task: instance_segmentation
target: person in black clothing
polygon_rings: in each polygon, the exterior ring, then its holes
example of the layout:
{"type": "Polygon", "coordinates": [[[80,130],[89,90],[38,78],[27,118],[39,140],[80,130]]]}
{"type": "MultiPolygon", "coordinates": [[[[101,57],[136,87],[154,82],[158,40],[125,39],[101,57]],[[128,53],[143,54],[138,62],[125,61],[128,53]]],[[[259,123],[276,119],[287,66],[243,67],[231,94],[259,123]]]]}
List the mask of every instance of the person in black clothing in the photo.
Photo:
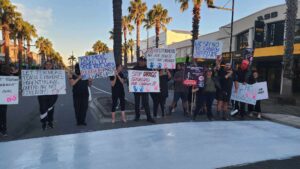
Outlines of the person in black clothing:
{"type": "Polygon", "coordinates": [[[213,70],[210,68],[209,67],[206,73],[205,84],[204,90],[204,94],[206,109],[206,113],[209,120],[213,120],[212,105],[214,100],[216,96],[216,92],[217,88],[220,88],[220,85],[217,81],[215,77],[213,77],[213,70]]]}
{"type": "MultiPolygon", "coordinates": [[[[259,100],[257,100],[255,105],[248,104],[248,110],[251,116],[252,114],[252,113],[254,110],[257,114],[257,118],[260,119],[261,119],[261,101],[259,100]]],[[[253,70],[252,73],[252,74],[249,79],[249,83],[250,85],[260,82],[262,82],[260,78],[259,77],[257,70],[253,70]]]]}
{"type": "Polygon", "coordinates": [[[116,70],[115,75],[110,77],[110,78],[112,89],[111,88],[112,94],[112,123],[115,123],[115,113],[118,102],[118,98],[120,102],[122,116],[122,120],[125,124],[126,120],[125,113],[125,98],[124,85],[123,87],[124,81],[124,76],[122,72],[122,65],[118,64],[117,66],[116,64],[116,70]]]}
{"type": "Polygon", "coordinates": [[[168,82],[171,78],[171,74],[169,70],[167,69],[165,70],[159,70],[160,89],[160,92],[158,93],[152,93],[150,94],[152,98],[153,102],[153,114],[156,119],[157,115],[158,107],[160,105],[161,110],[162,114],[162,117],[166,116],[165,115],[165,108],[166,100],[168,96],[168,82]]]}
{"type": "MultiPolygon", "coordinates": [[[[38,96],[38,100],[40,109],[40,120],[42,124],[42,129],[45,130],[48,124],[49,129],[54,127],[53,125],[54,107],[55,104],[58,98],[58,95],[40,95],[42,96],[38,96]]],[[[53,65],[50,61],[46,61],[48,62],[45,62],[44,69],[49,70],[53,69],[53,65]]]]}
{"type": "MultiPolygon", "coordinates": [[[[134,92],[135,104],[135,121],[139,121],[140,117],[140,101],[142,98],[142,104],[144,109],[147,116],[147,121],[153,123],[155,123],[155,120],[151,117],[149,104],[149,100],[148,93],[142,93],[134,92]]],[[[138,64],[132,69],[135,70],[149,70],[146,66],[146,59],[141,57],[141,58],[138,59],[138,64]]]]}
{"type": "Polygon", "coordinates": [[[81,125],[85,126],[87,125],[85,121],[86,117],[87,109],[88,111],[89,94],[88,87],[92,84],[92,80],[91,79],[85,80],[83,80],[82,81],[81,76],[79,65],[77,62],[75,65],[75,74],[73,75],[69,75],[69,81],[71,85],[72,86],[73,86],[72,92],[73,90],[73,103],[75,111],[75,115],[78,127],[79,126],[81,125]]]}

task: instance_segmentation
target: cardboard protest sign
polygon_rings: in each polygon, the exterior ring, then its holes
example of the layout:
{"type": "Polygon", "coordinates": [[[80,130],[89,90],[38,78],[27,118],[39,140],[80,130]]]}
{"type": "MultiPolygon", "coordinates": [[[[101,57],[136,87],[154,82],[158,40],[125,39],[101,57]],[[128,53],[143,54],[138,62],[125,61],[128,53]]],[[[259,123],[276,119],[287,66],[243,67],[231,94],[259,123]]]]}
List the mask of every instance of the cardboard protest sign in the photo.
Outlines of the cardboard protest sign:
{"type": "Polygon", "coordinates": [[[255,89],[257,92],[256,100],[264,100],[269,98],[268,93],[267,82],[258,82],[260,83],[255,83],[254,85],[255,89]]]}
{"type": "Polygon", "coordinates": [[[257,92],[254,86],[254,85],[245,84],[239,83],[239,85],[237,93],[235,93],[235,87],[233,84],[231,96],[231,100],[233,100],[250,104],[255,105],[256,103],[257,92]]]}
{"type": "Polygon", "coordinates": [[[223,43],[220,41],[207,41],[197,40],[195,41],[194,52],[194,58],[211,59],[215,59],[218,57],[216,56],[222,55],[222,51],[223,43]]]}
{"type": "Polygon", "coordinates": [[[205,81],[205,71],[203,67],[189,66],[187,66],[185,70],[185,77],[184,84],[188,86],[196,86],[201,88],[204,87],[205,81]]]}
{"type": "Polygon", "coordinates": [[[114,72],[116,67],[114,58],[112,53],[105,53],[107,54],[94,55],[79,57],[79,63],[81,75],[83,80],[86,80],[90,78],[92,79],[109,77],[114,75],[114,72]]]}
{"type": "Polygon", "coordinates": [[[19,77],[15,76],[0,76],[0,105],[7,105],[18,104],[19,98],[19,77]]]}
{"type": "Polygon", "coordinates": [[[154,48],[152,49],[147,50],[146,54],[147,62],[147,68],[152,69],[175,69],[176,67],[176,49],[155,48],[154,48]]]}
{"type": "Polygon", "coordinates": [[[159,77],[159,72],[157,71],[144,71],[130,70],[128,71],[129,83],[129,92],[146,93],[151,93],[160,92],[159,77]]]}
{"type": "Polygon", "coordinates": [[[66,81],[65,74],[66,74],[64,70],[22,70],[22,95],[25,96],[29,96],[50,95],[57,95],[66,94],[66,81]]]}

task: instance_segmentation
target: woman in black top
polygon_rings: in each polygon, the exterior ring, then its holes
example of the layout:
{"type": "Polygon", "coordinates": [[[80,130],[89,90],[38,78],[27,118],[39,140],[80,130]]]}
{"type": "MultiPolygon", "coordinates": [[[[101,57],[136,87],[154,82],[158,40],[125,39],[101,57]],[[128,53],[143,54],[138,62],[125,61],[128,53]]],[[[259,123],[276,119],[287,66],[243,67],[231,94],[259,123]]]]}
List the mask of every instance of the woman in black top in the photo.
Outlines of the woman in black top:
{"type": "Polygon", "coordinates": [[[123,65],[118,64],[116,67],[115,75],[110,77],[110,78],[112,89],[111,88],[112,94],[112,123],[115,123],[115,113],[118,101],[119,98],[120,103],[122,116],[122,120],[125,124],[126,120],[125,111],[125,98],[124,85],[123,87],[124,81],[124,76],[122,72],[123,67],[121,66],[123,65]]]}
{"type": "Polygon", "coordinates": [[[89,94],[88,87],[92,84],[92,80],[90,79],[86,80],[82,80],[81,77],[81,75],[79,65],[80,64],[76,63],[75,68],[75,74],[73,75],[69,75],[69,81],[71,85],[72,86],[73,86],[72,92],[73,90],[73,102],[77,124],[78,126],[82,125],[85,126],[87,125],[85,121],[88,108],[89,94]]]}
{"type": "MultiPolygon", "coordinates": [[[[45,130],[47,125],[47,123],[49,128],[53,128],[54,127],[53,124],[54,106],[58,98],[58,95],[40,95],[42,96],[38,96],[38,100],[40,109],[40,117],[42,125],[42,129],[45,130]]],[[[48,62],[45,62],[44,69],[49,70],[53,69],[53,65],[50,61],[46,61],[48,62]]]]}
{"type": "Polygon", "coordinates": [[[160,105],[161,110],[162,114],[162,117],[166,116],[165,115],[165,108],[166,100],[168,96],[168,82],[171,78],[171,74],[169,70],[167,69],[165,70],[159,70],[159,76],[160,88],[160,92],[158,93],[151,93],[151,97],[153,101],[153,113],[154,117],[157,117],[158,106],[160,105]]]}

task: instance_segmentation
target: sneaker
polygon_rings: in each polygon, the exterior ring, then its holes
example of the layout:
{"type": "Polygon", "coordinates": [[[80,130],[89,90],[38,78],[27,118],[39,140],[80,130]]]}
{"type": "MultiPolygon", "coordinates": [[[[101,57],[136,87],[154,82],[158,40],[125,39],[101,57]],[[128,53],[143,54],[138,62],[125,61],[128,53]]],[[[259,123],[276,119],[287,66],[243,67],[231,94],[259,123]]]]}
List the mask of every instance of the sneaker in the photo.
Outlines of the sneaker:
{"type": "Polygon", "coordinates": [[[230,112],[231,117],[232,116],[235,116],[238,112],[238,110],[236,108],[235,110],[230,112]]]}
{"type": "Polygon", "coordinates": [[[48,125],[49,128],[53,129],[54,127],[52,122],[49,122],[48,125]]]}
{"type": "Polygon", "coordinates": [[[260,112],[257,116],[258,119],[261,119],[262,118],[260,112]]]}
{"type": "Polygon", "coordinates": [[[45,131],[46,129],[46,123],[42,123],[42,130],[45,131]]]}
{"type": "Polygon", "coordinates": [[[156,121],[152,118],[147,119],[147,121],[151,123],[156,123],[156,121]]]}

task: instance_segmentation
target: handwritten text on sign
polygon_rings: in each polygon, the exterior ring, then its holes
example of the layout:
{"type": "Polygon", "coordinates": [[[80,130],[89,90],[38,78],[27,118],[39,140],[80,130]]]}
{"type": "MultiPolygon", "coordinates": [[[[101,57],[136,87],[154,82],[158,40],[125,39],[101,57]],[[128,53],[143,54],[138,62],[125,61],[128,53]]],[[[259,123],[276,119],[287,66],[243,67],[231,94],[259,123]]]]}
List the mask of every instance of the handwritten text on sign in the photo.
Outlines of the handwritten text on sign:
{"type": "Polygon", "coordinates": [[[22,70],[22,95],[25,96],[30,96],[49,95],[66,94],[66,86],[65,71],[63,70],[22,70]]]}
{"type": "Polygon", "coordinates": [[[235,89],[234,84],[232,88],[231,100],[233,100],[237,101],[254,105],[256,104],[257,91],[255,89],[254,85],[251,85],[239,83],[238,85],[238,89],[237,93],[235,93],[235,89]]]}
{"type": "Polygon", "coordinates": [[[83,81],[84,80],[91,78],[92,79],[109,77],[114,75],[115,65],[115,61],[112,53],[106,53],[108,54],[94,55],[79,57],[79,64],[82,77],[83,81]]]}
{"type": "Polygon", "coordinates": [[[269,98],[268,93],[267,82],[258,82],[260,83],[255,83],[254,85],[255,87],[256,92],[257,90],[257,95],[256,100],[264,100],[269,98]]]}
{"type": "Polygon", "coordinates": [[[216,59],[217,57],[218,56],[222,54],[222,50],[223,44],[221,41],[206,41],[196,40],[195,43],[194,52],[194,56],[195,58],[212,59],[216,59]]]}
{"type": "Polygon", "coordinates": [[[18,92],[19,94],[19,77],[13,76],[0,76],[0,105],[5,105],[18,104],[19,97],[18,92]]]}
{"type": "Polygon", "coordinates": [[[172,49],[156,48],[152,48],[154,49],[150,49],[146,52],[147,64],[147,68],[154,69],[175,69],[176,59],[176,49],[172,49]]]}
{"type": "Polygon", "coordinates": [[[187,66],[185,70],[185,77],[184,84],[188,86],[196,86],[202,88],[204,87],[205,77],[205,71],[203,67],[189,66],[187,66]]]}
{"type": "Polygon", "coordinates": [[[128,71],[129,83],[129,92],[149,93],[152,92],[160,92],[159,79],[159,75],[158,71],[142,71],[130,70],[128,71]]]}

